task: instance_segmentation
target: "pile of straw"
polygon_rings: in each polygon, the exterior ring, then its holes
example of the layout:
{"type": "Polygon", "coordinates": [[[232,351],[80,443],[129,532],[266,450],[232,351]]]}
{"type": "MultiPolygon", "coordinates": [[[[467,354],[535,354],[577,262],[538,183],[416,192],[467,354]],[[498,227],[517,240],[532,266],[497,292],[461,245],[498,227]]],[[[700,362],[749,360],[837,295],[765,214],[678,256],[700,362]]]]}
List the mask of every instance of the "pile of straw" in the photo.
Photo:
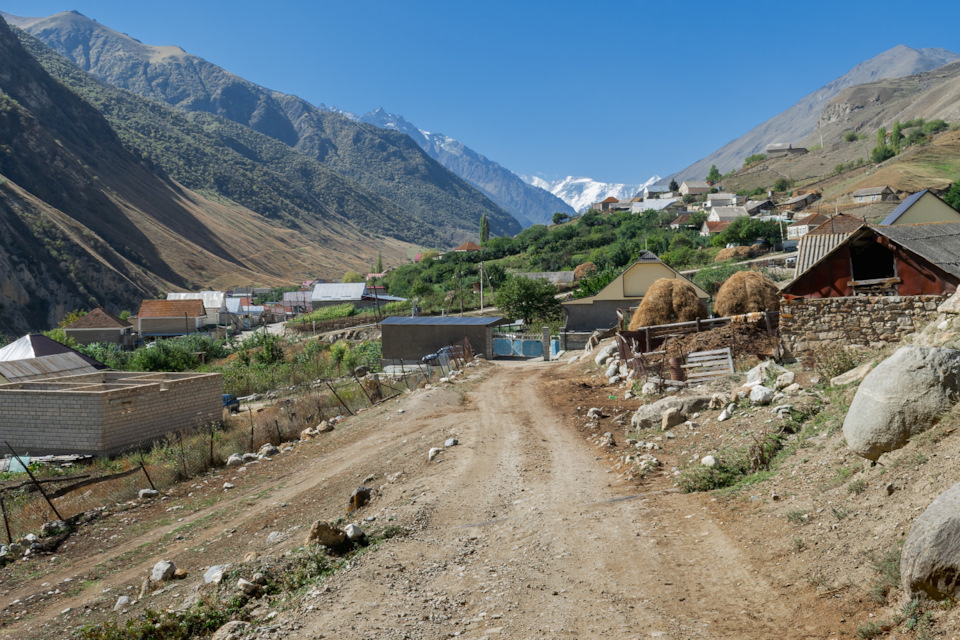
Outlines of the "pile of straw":
{"type": "Polygon", "coordinates": [[[579,280],[587,275],[597,271],[597,268],[595,264],[591,262],[587,262],[577,266],[574,270],[574,279],[579,280]]]}
{"type": "Polygon", "coordinates": [[[741,271],[735,273],[726,280],[717,292],[715,310],[719,316],[727,316],[766,311],[779,311],[780,305],[780,299],[779,290],[775,284],[758,271],[741,271]]]}
{"type": "Polygon", "coordinates": [[[698,297],[695,287],[686,280],[662,278],[652,284],[632,317],[628,328],[632,331],[643,327],[689,321],[706,317],[706,309],[698,297]]]}
{"type": "Polygon", "coordinates": [[[719,251],[715,259],[715,262],[721,262],[729,260],[737,260],[755,257],[756,253],[753,247],[741,246],[725,248],[719,251]]]}

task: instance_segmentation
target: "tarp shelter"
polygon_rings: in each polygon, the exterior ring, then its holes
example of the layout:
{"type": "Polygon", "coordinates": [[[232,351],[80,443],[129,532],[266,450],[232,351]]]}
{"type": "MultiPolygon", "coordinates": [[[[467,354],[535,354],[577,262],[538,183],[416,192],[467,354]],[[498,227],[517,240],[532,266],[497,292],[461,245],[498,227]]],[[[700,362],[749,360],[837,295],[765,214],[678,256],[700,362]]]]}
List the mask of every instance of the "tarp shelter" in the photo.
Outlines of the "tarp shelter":
{"type": "Polygon", "coordinates": [[[457,317],[453,316],[435,317],[414,317],[392,316],[381,321],[382,339],[382,355],[385,360],[394,360],[417,361],[424,356],[437,351],[441,348],[463,340],[468,339],[475,353],[480,354],[489,359],[493,357],[493,328],[507,322],[503,317],[457,317]]]}

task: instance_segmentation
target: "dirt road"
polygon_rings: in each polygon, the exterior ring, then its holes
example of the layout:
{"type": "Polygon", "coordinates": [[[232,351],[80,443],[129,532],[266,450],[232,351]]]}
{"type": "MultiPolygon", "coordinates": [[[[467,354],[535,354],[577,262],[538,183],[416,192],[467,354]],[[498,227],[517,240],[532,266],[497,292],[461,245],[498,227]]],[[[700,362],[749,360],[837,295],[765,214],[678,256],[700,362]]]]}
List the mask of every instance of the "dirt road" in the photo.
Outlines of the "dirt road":
{"type": "MultiPolygon", "coordinates": [[[[11,617],[18,609],[8,601],[24,598],[43,581],[42,591],[85,574],[127,551],[124,565],[98,578],[99,601],[88,591],[34,604],[22,619],[6,618],[0,638],[62,637],[60,630],[95,618],[55,620],[61,610],[108,612],[119,593],[131,593],[155,561],[170,557],[196,581],[208,565],[239,561],[247,551],[274,554],[299,546],[311,521],[341,516],[350,490],[370,475],[378,489],[374,502],[359,513],[359,518],[376,518],[363,526],[396,523],[413,531],[356,557],[348,568],[326,579],[322,587],[283,605],[258,637],[313,638],[830,638],[841,618],[805,585],[785,585],[774,569],[757,567],[713,514],[720,512],[709,496],[670,493],[667,478],[643,486],[615,482],[596,449],[548,399],[545,390],[563,364],[508,363],[484,366],[482,380],[429,391],[384,404],[348,421],[325,441],[313,442],[243,475],[227,469],[172,496],[158,513],[155,527],[101,547],[84,540],[97,532],[80,532],[77,542],[83,553],[61,549],[62,569],[48,571],[5,592],[0,604],[11,617]],[[184,510],[186,517],[170,522],[170,505],[203,496],[206,487],[221,499],[184,510]],[[461,442],[428,463],[427,451],[452,435],[461,442]],[[237,486],[227,495],[218,486],[226,479],[237,486]],[[283,535],[280,544],[265,540],[272,531],[283,535]]],[[[176,606],[191,589],[186,585],[151,601],[150,607],[176,606]]]]}

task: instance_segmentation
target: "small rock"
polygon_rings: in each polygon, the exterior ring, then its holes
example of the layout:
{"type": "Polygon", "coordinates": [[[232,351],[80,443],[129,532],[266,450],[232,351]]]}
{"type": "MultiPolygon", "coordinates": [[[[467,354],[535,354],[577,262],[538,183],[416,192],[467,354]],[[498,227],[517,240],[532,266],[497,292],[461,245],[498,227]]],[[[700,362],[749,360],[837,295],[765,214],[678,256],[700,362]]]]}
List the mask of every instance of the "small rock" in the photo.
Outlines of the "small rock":
{"type": "Polygon", "coordinates": [[[605,372],[605,377],[609,378],[614,376],[618,374],[619,370],[619,366],[614,362],[609,365],[605,372]]]}
{"type": "Polygon", "coordinates": [[[844,373],[830,379],[830,386],[840,386],[862,381],[870,372],[874,366],[870,363],[866,363],[844,373]]]}
{"type": "Polygon", "coordinates": [[[210,567],[204,572],[203,577],[204,583],[209,584],[220,584],[223,578],[225,571],[230,565],[228,563],[223,565],[215,565],[210,567]]]}
{"type": "Polygon", "coordinates": [[[309,427],[304,429],[300,433],[300,440],[305,441],[310,440],[318,435],[320,433],[315,429],[309,427]]]}
{"type": "Polygon", "coordinates": [[[174,572],[173,579],[185,579],[189,575],[187,571],[178,567],[174,572]]]}
{"type": "Polygon", "coordinates": [[[685,416],[679,408],[671,407],[664,411],[661,416],[661,429],[665,431],[685,421],[685,416]]]}
{"type": "Polygon", "coordinates": [[[774,385],[775,389],[783,389],[787,387],[795,382],[795,373],[791,371],[786,372],[781,374],[777,377],[774,385]]]}
{"type": "Polygon", "coordinates": [[[608,380],[608,384],[611,385],[615,385],[620,383],[621,379],[619,375],[614,375],[616,376],[609,377],[608,380]]]}
{"type": "Polygon", "coordinates": [[[283,540],[284,536],[282,532],[275,531],[270,533],[267,537],[266,542],[268,545],[272,545],[283,540]]]}
{"type": "Polygon", "coordinates": [[[162,582],[172,579],[176,571],[176,565],[171,561],[159,561],[154,566],[151,573],[151,580],[155,582],[162,582]]]}
{"type": "Polygon", "coordinates": [[[653,382],[647,382],[642,385],[641,390],[641,394],[646,395],[653,395],[657,394],[659,390],[657,384],[653,382]]]}
{"type": "Polygon", "coordinates": [[[783,389],[783,393],[788,395],[798,393],[801,389],[801,387],[798,383],[794,383],[783,389]]]}
{"type": "Polygon", "coordinates": [[[117,600],[113,609],[115,612],[129,605],[132,599],[128,596],[120,596],[117,600]]]}
{"type": "Polygon", "coordinates": [[[348,511],[353,511],[361,508],[366,505],[370,501],[372,494],[372,489],[368,487],[360,486],[353,491],[350,497],[349,502],[348,511]]]}
{"type": "Polygon", "coordinates": [[[242,456],[242,460],[244,463],[258,460],[258,458],[257,454],[249,453],[244,453],[242,456]]]}
{"type": "Polygon", "coordinates": [[[893,494],[895,490],[895,487],[893,483],[888,483],[885,488],[886,492],[888,496],[893,494]]]}
{"type": "Polygon", "coordinates": [[[260,456],[270,457],[278,455],[280,452],[278,448],[274,444],[267,443],[262,446],[258,452],[260,456]]]}
{"type": "Polygon", "coordinates": [[[319,433],[323,433],[330,432],[334,430],[334,426],[329,421],[323,420],[325,421],[320,422],[315,429],[319,433]]]}
{"type": "Polygon", "coordinates": [[[360,377],[367,375],[368,371],[367,367],[363,365],[355,367],[354,374],[355,376],[360,377]]]}
{"type": "Polygon", "coordinates": [[[715,457],[711,455],[707,455],[701,459],[701,465],[709,467],[713,467],[718,463],[715,457]]]}
{"type": "Polygon", "coordinates": [[[225,482],[223,485],[223,489],[225,490],[229,490],[234,488],[235,485],[231,484],[233,483],[225,482]]]}
{"type": "Polygon", "coordinates": [[[665,435],[666,439],[675,439],[676,437],[675,433],[671,431],[667,431],[665,435]]]}
{"type": "Polygon", "coordinates": [[[443,450],[442,448],[434,447],[429,450],[428,455],[428,461],[433,461],[443,450]]]}
{"type": "Polygon", "coordinates": [[[770,403],[775,395],[773,390],[762,385],[755,385],[750,391],[749,398],[752,404],[757,405],[766,405],[770,403]]]}
{"type": "Polygon", "coordinates": [[[456,438],[450,438],[444,441],[444,447],[451,447],[456,446],[460,443],[459,442],[456,438]]]}
{"type": "Polygon", "coordinates": [[[151,499],[159,496],[159,491],[152,489],[141,489],[138,495],[141,500],[151,499]]]}
{"type": "Polygon", "coordinates": [[[587,413],[587,417],[591,419],[598,419],[604,417],[604,415],[601,409],[596,407],[591,407],[587,413]]]}
{"type": "Polygon", "coordinates": [[[723,422],[731,418],[735,408],[735,404],[729,404],[721,413],[717,418],[718,422],[723,422]]]}
{"type": "Polygon", "coordinates": [[[256,595],[260,589],[259,585],[247,580],[240,578],[238,581],[237,586],[239,590],[248,595],[256,595]]]}
{"type": "Polygon", "coordinates": [[[362,539],[365,535],[363,531],[358,525],[354,524],[349,524],[344,528],[344,532],[348,540],[353,541],[362,539]]]}

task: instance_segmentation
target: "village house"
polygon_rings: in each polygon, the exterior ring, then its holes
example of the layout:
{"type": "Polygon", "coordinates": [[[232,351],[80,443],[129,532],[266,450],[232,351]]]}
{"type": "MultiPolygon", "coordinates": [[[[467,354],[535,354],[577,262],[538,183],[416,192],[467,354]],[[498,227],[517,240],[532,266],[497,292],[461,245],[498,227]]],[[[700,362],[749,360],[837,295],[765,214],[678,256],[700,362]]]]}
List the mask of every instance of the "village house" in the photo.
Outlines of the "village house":
{"type": "Polygon", "coordinates": [[[730,225],[731,221],[717,221],[705,220],[701,226],[699,232],[700,236],[705,237],[716,235],[722,232],[730,225]]]}
{"type": "Polygon", "coordinates": [[[316,285],[311,295],[311,308],[315,310],[322,307],[350,303],[357,309],[371,308],[391,302],[406,301],[401,297],[387,295],[382,293],[383,289],[362,283],[322,283],[316,285]]]}
{"type": "Polygon", "coordinates": [[[681,198],[664,198],[662,199],[646,200],[632,203],[630,209],[631,213],[642,213],[650,210],[660,212],[677,212],[685,208],[681,198]]]}
{"type": "Polygon", "coordinates": [[[731,193],[720,192],[707,194],[706,208],[736,206],[742,204],[742,200],[738,195],[731,193]]]}
{"type": "Polygon", "coordinates": [[[806,148],[796,147],[789,143],[772,143],[767,145],[765,152],[768,158],[773,158],[794,155],[806,154],[808,151],[806,148]]]}
{"type": "Polygon", "coordinates": [[[829,216],[815,213],[796,220],[787,227],[787,240],[798,240],[810,231],[821,224],[829,220],[829,216]]]}
{"type": "Polygon", "coordinates": [[[748,217],[748,213],[744,207],[732,206],[718,206],[711,208],[707,220],[713,222],[730,222],[740,217],[748,217]]]}
{"type": "Polygon", "coordinates": [[[606,211],[610,210],[612,205],[615,205],[619,203],[618,199],[612,196],[592,205],[591,208],[597,211],[606,211]]]}
{"type": "Polygon", "coordinates": [[[883,186],[863,188],[853,192],[852,197],[854,203],[863,204],[887,201],[897,201],[899,200],[895,192],[889,186],[883,185],[883,186]]]}
{"type": "MultiPolygon", "coordinates": [[[[613,327],[617,322],[617,309],[627,309],[637,306],[653,282],[662,278],[678,279],[689,282],[684,276],[664,263],[655,255],[648,251],[641,251],[637,260],[618,275],[615,279],[593,296],[565,301],[562,304],[564,315],[564,330],[570,332],[582,332],[613,327]]],[[[705,301],[709,299],[709,294],[697,286],[690,283],[696,290],[699,297],[705,301]]]]}
{"type": "Polygon", "coordinates": [[[481,354],[488,359],[493,359],[493,328],[506,323],[503,317],[459,317],[455,316],[425,317],[390,316],[381,322],[383,359],[389,361],[404,361],[414,366],[423,357],[453,344],[468,340],[475,354],[481,354]]]}
{"type": "Polygon", "coordinates": [[[478,252],[482,250],[481,246],[471,241],[469,241],[453,249],[453,252],[463,253],[468,252],[478,252]]]}
{"type": "Polygon", "coordinates": [[[284,314],[288,316],[293,316],[302,314],[312,310],[311,297],[312,299],[312,290],[310,291],[303,291],[285,292],[283,295],[282,305],[284,314]]]}
{"type": "Polygon", "coordinates": [[[883,225],[905,225],[938,222],[960,222],[960,212],[954,209],[931,191],[925,189],[912,195],[907,198],[885,218],[879,223],[883,225]]]}
{"type": "Polygon", "coordinates": [[[771,199],[765,199],[763,200],[748,200],[744,206],[749,216],[755,216],[767,213],[777,212],[777,205],[771,199]]]}
{"type": "Polygon", "coordinates": [[[218,325],[220,314],[224,309],[224,302],[227,296],[226,292],[220,291],[201,291],[199,292],[171,292],[167,294],[167,300],[201,300],[205,311],[204,326],[210,326],[218,325]]]}
{"type": "Polygon", "coordinates": [[[669,227],[674,230],[693,228],[692,220],[693,212],[682,212],[670,223],[669,227]]]}
{"type": "Polygon", "coordinates": [[[96,343],[117,344],[127,348],[133,348],[136,338],[133,332],[133,324],[105,311],[101,308],[96,308],[75,321],[64,327],[65,335],[80,345],[86,345],[96,343]]]}
{"type": "MultiPolygon", "coordinates": [[[[187,300],[144,300],[137,314],[136,321],[137,330],[141,337],[170,337],[186,335],[200,331],[205,325],[207,320],[207,314],[202,299],[189,299],[187,300]]],[[[219,321],[219,309],[216,316],[219,321]]]]}
{"type": "Polygon", "coordinates": [[[800,211],[821,198],[820,193],[812,192],[798,195],[783,202],[779,203],[778,207],[781,212],[796,212],[800,211]]]}
{"type": "Polygon", "coordinates": [[[642,199],[655,199],[663,197],[667,194],[671,193],[669,187],[665,185],[647,185],[642,192],[642,199]]]}
{"type": "Polygon", "coordinates": [[[688,195],[699,195],[708,194],[711,189],[710,185],[705,181],[685,181],[680,184],[679,190],[680,194],[685,196],[688,195]]]}

